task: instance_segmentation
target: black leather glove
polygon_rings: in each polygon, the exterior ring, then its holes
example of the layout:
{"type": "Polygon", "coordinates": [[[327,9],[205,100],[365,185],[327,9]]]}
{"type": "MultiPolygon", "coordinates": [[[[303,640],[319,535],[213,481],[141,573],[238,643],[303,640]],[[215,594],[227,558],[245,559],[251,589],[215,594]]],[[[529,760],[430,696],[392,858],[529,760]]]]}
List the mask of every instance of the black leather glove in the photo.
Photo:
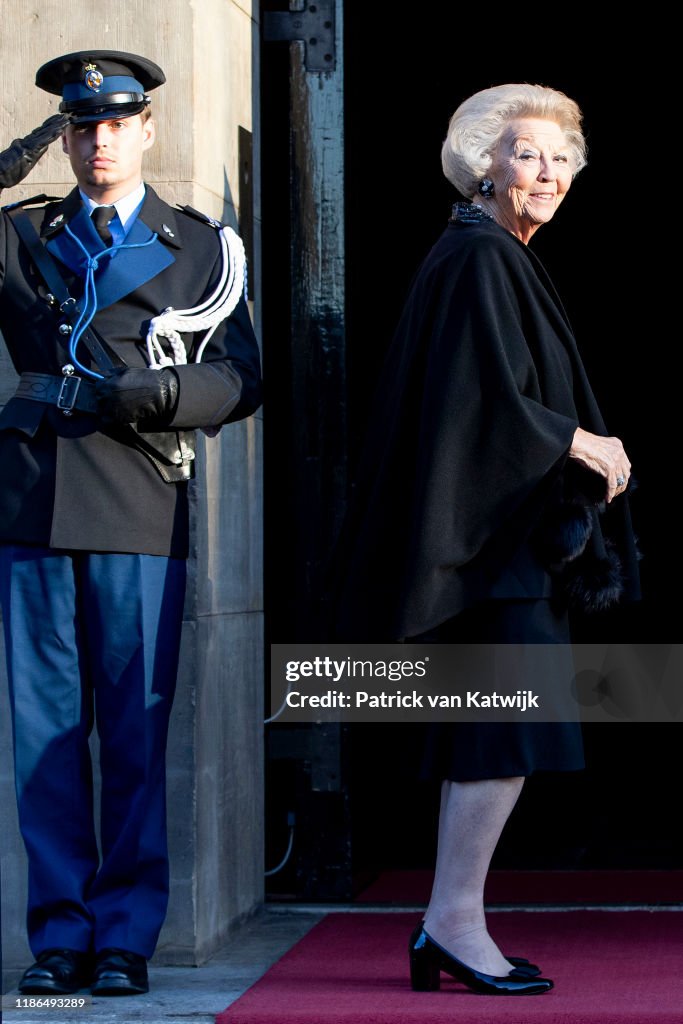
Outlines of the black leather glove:
{"type": "Polygon", "coordinates": [[[122,368],[116,370],[109,376],[98,382],[96,389],[99,414],[104,421],[125,424],[155,419],[160,427],[170,422],[175,412],[178,396],[178,379],[173,370],[166,368],[160,370],[144,368],[122,368]]]}
{"type": "Polygon", "coordinates": [[[65,114],[57,114],[51,116],[38,128],[22,139],[15,139],[5,151],[0,154],[0,189],[10,187],[19,183],[25,178],[39,159],[46,151],[50,143],[60,136],[70,121],[70,116],[65,114]]]}

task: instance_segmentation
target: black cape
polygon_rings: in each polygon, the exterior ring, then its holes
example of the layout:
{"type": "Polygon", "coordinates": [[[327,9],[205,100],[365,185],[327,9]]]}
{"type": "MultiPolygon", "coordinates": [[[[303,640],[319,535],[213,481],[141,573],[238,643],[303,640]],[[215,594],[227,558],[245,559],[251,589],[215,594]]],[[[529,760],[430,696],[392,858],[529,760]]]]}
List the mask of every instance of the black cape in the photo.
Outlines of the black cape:
{"type": "Polygon", "coordinates": [[[565,539],[574,550],[551,554],[548,559],[580,603],[602,607],[618,596],[639,597],[637,561],[627,502],[623,496],[611,503],[606,517],[597,516],[605,482],[588,471],[601,490],[572,481],[577,463],[566,458],[577,425],[605,437],[608,433],[586,377],[567,315],[542,264],[528,248],[477,208],[457,204],[455,215],[416,275],[382,374],[333,571],[333,633],[339,639],[362,641],[402,640],[429,630],[490,595],[502,596],[496,581],[526,551],[553,507],[566,527],[566,507],[582,506],[565,539]],[[605,518],[611,518],[615,543],[606,539],[605,518]],[[579,554],[583,575],[566,567],[579,554]]]}

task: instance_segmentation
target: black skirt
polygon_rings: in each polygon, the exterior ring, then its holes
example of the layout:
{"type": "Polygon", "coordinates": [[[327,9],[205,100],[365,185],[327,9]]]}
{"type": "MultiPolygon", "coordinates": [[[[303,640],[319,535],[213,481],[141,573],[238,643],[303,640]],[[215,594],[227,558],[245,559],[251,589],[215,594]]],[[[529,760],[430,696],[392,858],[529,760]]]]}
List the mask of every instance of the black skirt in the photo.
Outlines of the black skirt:
{"type": "MultiPolygon", "coordinates": [[[[434,723],[429,729],[421,773],[424,780],[467,781],[528,775],[539,770],[570,771],[585,768],[580,721],[576,720],[546,723],[434,723]]],[[[568,645],[570,641],[568,618],[565,610],[549,599],[494,599],[471,608],[427,633],[409,639],[411,643],[499,643],[568,645]]],[[[568,647],[558,648],[558,659],[567,659],[568,647]]],[[[557,675],[566,678],[566,672],[557,675]]]]}

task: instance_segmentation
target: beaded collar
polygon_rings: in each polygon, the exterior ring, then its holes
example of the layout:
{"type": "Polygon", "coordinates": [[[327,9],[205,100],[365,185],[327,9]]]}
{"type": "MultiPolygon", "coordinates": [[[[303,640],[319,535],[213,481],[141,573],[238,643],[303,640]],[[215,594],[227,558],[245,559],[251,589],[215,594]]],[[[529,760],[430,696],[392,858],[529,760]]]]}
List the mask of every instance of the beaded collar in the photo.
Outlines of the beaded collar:
{"type": "Polygon", "coordinates": [[[462,202],[460,201],[453,204],[450,222],[471,223],[479,223],[487,221],[493,221],[493,217],[480,205],[472,202],[462,202]]]}

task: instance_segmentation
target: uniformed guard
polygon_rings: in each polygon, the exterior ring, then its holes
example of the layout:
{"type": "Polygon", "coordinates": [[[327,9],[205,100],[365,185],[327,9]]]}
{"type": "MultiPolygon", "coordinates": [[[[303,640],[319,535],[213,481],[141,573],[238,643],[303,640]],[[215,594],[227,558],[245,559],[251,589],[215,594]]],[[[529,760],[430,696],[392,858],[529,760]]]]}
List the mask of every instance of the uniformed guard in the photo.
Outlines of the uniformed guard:
{"type": "Polygon", "coordinates": [[[177,669],[188,549],[188,482],[194,471],[194,429],[216,434],[223,424],[248,416],[260,405],[259,355],[244,297],[244,252],[235,232],[188,208],[172,209],[142,179],[142,156],[155,142],[148,93],[166,80],[156,63],[129,53],[95,50],[61,56],[38,69],[36,85],[61,97],[59,113],[0,155],[0,188],[18,184],[57,137],[70,161],[78,186],[62,201],[42,197],[4,209],[0,221],[0,325],[20,381],[0,417],[0,582],[14,729],[17,801],[29,866],[28,933],[35,959],[18,986],[25,994],[60,995],[90,985],[97,996],[139,993],[148,989],[146,962],[153,953],[166,910],[168,891],[164,755],[177,669]],[[88,739],[95,719],[100,740],[102,786],[100,856],[94,827],[92,778],[88,739]]]}

